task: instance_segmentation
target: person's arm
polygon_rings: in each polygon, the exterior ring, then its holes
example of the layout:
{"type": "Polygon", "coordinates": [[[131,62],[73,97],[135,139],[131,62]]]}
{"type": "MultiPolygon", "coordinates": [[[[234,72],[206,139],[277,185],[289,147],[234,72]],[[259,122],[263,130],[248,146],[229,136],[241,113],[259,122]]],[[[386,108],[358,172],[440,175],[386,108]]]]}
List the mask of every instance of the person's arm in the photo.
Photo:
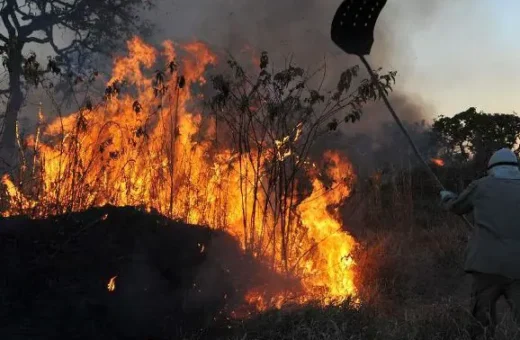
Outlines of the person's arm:
{"type": "Polygon", "coordinates": [[[449,196],[445,199],[440,202],[443,208],[452,212],[459,215],[463,215],[469,213],[473,210],[473,204],[474,198],[476,194],[477,182],[475,181],[470,184],[459,196],[449,196]]]}

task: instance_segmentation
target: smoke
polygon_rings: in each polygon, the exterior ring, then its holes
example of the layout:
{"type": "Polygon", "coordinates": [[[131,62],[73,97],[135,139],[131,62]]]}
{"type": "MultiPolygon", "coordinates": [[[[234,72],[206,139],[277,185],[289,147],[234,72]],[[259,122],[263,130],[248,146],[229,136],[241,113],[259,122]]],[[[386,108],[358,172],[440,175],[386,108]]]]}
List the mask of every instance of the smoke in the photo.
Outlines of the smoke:
{"type": "MultiPolygon", "coordinates": [[[[194,0],[173,3],[169,0],[160,0],[155,11],[150,14],[150,19],[156,23],[157,30],[153,38],[158,42],[167,39],[179,40],[194,39],[202,40],[218,48],[226,49],[233,54],[239,54],[247,45],[259,52],[264,50],[279,57],[278,62],[292,56],[295,63],[305,68],[315,69],[325,61],[327,65],[328,85],[334,85],[343,69],[359,62],[357,57],[347,55],[334,45],[330,38],[330,24],[340,0],[287,0],[277,1],[265,0],[249,1],[227,0],[194,0]]],[[[420,31],[436,19],[437,10],[449,1],[443,0],[419,0],[390,0],[379,18],[375,36],[375,42],[370,58],[373,66],[398,71],[398,82],[403,82],[406,75],[413,71],[413,56],[408,45],[407,38],[403,33],[420,31]]],[[[418,120],[429,115],[431,108],[421,103],[414,105],[419,99],[408,94],[396,93],[392,98],[403,117],[418,120]]]]}
{"type": "MultiPolygon", "coordinates": [[[[249,1],[227,0],[196,0],[173,3],[168,0],[161,0],[150,18],[157,24],[157,30],[153,38],[158,42],[167,39],[184,41],[193,39],[202,40],[219,49],[224,49],[234,55],[240,54],[246,45],[258,52],[266,50],[277,63],[282,63],[290,58],[299,66],[310,69],[316,69],[325,62],[327,66],[327,76],[324,84],[329,87],[334,86],[343,70],[359,62],[357,57],[347,55],[334,45],[330,38],[330,24],[340,0],[283,0],[279,1],[265,0],[249,1]]],[[[409,32],[416,33],[425,29],[438,18],[439,9],[447,5],[453,5],[453,1],[441,0],[389,0],[376,25],[375,40],[369,60],[374,68],[382,67],[384,71],[396,70],[398,72],[396,85],[390,99],[399,116],[406,121],[412,123],[428,120],[434,115],[433,106],[418,95],[404,92],[400,86],[414,70],[413,52],[407,37],[409,32]]],[[[362,120],[354,125],[350,124],[342,127],[342,133],[357,140],[371,141],[372,144],[361,143],[355,147],[360,155],[369,154],[396,133],[391,127],[391,117],[386,108],[380,103],[374,103],[367,106],[362,120]]],[[[370,157],[358,156],[359,161],[371,168],[378,165],[377,161],[364,161],[370,157]]],[[[397,151],[407,147],[405,139],[396,141],[392,149],[397,151]]],[[[329,140],[323,143],[325,148],[333,142],[329,140]]],[[[348,149],[348,145],[342,145],[340,149],[348,149]]],[[[468,0],[455,0],[460,3],[468,0]]]]}
{"type": "MultiPolygon", "coordinates": [[[[186,1],[156,0],[156,7],[150,12],[144,13],[145,18],[155,23],[156,27],[150,42],[158,44],[167,39],[179,42],[202,40],[217,50],[224,50],[235,56],[241,54],[246,47],[258,54],[262,51],[268,51],[275,67],[283,67],[282,63],[290,59],[299,66],[313,71],[326,63],[327,73],[324,86],[330,88],[338,81],[340,72],[353,65],[360,63],[357,57],[347,55],[334,45],[330,38],[330,22],[341,0],[258,0],[254,1],[226,0],[196,0],[186,1]]],[[[407,76],[414,72],[414,54],[407,34],[419,32],[438,19],[439,9],[443,6],[470,1],[466,0],[449,1],[445,0],[389,0],[378,21],[375,34],[375,42],[369,59],[374,68],[382,67],[384,71],[396,70],[398,74],[395,89],[389,98],[401,118],[410,122],[430,119],[434,114],[432,106],[418,95],[404,92],[401,84],[406,83],[407,76]]],[[[363,119],[354,125],[341,126],[346,135],[364,134],[385,136],[384,124],[391,122],[391,117],[381,102],[367,105],[363,119]]],[[[28,119],[33,124],[21,124],[32,131],[39,102],[43,102],[45,114],[56,111],[52,102],[44,92],[34,90],[20,119],[28,119]]],[[[74,111],[74,103],[65,110],[74,111]]]]}

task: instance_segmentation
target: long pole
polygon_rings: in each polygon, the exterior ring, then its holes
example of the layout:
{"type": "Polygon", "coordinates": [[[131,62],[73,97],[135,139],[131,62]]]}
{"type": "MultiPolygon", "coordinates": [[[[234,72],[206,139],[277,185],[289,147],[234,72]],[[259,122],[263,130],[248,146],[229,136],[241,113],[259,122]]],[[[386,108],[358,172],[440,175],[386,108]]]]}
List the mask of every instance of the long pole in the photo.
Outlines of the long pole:
{"type": "MultiPolygon", "coordinates": [[[[384,92],[380,87],[379,81],[374,73],[372,68],[368,62],[363,55],[358,55],[373,80],[377,85],[382,98],[386,106],[399,127],[407,139],[413,150],[415,154],[427,170],[432,179],[433,179],[441,190],[445,190],[445,188],[431,168],[422,156],[420,152],[400,119],[393,108],[384,92]]],[[[469,228],[471,229],[472,225],[469,221],[465,216],[461,216],[469,228]]]]}

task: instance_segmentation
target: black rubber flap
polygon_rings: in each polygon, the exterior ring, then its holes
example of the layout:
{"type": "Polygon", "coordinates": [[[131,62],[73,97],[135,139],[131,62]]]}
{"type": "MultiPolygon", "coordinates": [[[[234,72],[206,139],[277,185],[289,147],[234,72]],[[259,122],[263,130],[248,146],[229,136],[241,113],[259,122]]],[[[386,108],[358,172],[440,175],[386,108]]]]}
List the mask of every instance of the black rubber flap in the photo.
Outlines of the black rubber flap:
{"type": "Polygon", "coordinates": [[[347,53],[358,55],[369,55],[374,41],[374,30],[377,19],[387,0],[345,0],[338,9],[333,20],[331,30],[331,37],[334,43],[347,53]]]}

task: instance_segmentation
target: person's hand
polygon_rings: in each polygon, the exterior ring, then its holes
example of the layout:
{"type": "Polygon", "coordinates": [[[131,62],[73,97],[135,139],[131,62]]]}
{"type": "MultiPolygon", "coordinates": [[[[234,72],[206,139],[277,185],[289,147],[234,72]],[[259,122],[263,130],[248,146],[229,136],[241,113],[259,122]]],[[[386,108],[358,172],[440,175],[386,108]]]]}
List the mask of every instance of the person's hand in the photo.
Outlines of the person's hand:
{"type": "Polygon", "coordinates": [[[458,196],[454,193],[450,191],[448,191],[444,190],[440,192],[441,201],[445,201],[456,197],[458,196]]]}

